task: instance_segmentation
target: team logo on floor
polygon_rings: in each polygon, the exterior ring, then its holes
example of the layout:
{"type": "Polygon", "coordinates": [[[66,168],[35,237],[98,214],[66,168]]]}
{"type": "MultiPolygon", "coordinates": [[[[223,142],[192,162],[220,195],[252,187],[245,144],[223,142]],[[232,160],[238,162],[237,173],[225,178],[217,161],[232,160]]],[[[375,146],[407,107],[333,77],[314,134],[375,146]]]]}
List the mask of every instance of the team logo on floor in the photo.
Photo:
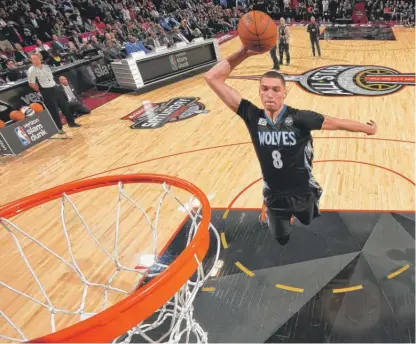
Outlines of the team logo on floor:
{"type": "MultiPolygon", "coordinates": [[[[323,96],[380,96],[394,93],[407,86],[415,86],[415,73],[410,73],[402,74],[395,70],[387,67],[373,66],[337,65],[327,66],[317,68],[299,75],[287,74],[281,73],[284,77],[286,82],[295,82],[305,90],[311,93],[323,96]]],[[[260,80],[260,76],[236,76],[229,78],[240,79],[260,80]]]]}
{"type": "Polygon", "coordinates": [[[199,102],[199,98],[193,97],[185,97],[181,98],[174,98],[166,102],[160,103],[150,103],[142,106],[138,109],[121,118],[124,120],[129,120],[135,123],[130,127],[133,129],[153,129],[162,127],[164,124],[187,119],[200,114],[204,114],[209,112],[201,102],[199,102]]]}

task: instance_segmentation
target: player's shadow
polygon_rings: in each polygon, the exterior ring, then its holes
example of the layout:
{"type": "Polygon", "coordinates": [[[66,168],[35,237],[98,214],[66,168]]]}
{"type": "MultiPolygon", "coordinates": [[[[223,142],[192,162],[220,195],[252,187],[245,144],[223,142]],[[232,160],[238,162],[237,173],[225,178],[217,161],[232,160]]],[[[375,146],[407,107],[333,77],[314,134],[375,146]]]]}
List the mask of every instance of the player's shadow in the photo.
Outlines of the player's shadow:
{"type": "Polygon", "coordinates": [[[391,259],[395,261],[406,261],[413,265],[414,265],[415,261],[415,249],[413,248],[408,248],[404,250],[396,249],[392,249],[387,251],[387,256],[391,259]]]}

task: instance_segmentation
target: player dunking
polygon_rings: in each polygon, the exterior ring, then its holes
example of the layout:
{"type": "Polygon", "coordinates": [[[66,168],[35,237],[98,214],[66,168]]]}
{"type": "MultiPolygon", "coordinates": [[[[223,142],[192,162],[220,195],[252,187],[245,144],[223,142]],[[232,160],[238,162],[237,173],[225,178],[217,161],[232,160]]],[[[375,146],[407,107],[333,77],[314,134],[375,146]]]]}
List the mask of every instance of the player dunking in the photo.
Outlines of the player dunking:
{"type": "Polygon", "coordinates": [[[205,80],[211,88],[227,106],[244,120],[249,132],[261,167],[264,183],[263,193],[265,208],[265,221],[274,236],[280,244],[285,245],[289,239],[291,228],[292,218],[296,217],[301,223],[307,225],[316,217],[320,216],[318,205],[322,190],[312,174],[313,148],[311,130],[344,130],[352,132],[360,132],[373,136],[378,128],[372,120],[366,124],[355,121],[330,117],[311,111],[297,109],[283,104],[287,93],[284,78],[276,71],[267,72],[260,79],[259,93],[264,109],[260,109],[249,101],[242,98],[238,92],[225,83],[232,70],[250,56],[259,54],[241,47],[241,49],[223,60],[206,73],[205,80]]]}

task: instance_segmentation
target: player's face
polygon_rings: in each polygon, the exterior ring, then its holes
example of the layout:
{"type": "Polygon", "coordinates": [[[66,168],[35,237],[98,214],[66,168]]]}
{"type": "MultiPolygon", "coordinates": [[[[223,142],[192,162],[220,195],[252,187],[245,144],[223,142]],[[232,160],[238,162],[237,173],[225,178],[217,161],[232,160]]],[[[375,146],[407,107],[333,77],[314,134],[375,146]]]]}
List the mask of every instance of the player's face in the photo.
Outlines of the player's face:
{"type": "Polygon", "coordinates": [[[284,99],[286,95],[286,90],[280,79],[272,78],[262,78],[260,83],[260,87],[259,92],[262,103],[265,109],[269,111],[276,111],[280,110],[284,102],[284,99]]]}

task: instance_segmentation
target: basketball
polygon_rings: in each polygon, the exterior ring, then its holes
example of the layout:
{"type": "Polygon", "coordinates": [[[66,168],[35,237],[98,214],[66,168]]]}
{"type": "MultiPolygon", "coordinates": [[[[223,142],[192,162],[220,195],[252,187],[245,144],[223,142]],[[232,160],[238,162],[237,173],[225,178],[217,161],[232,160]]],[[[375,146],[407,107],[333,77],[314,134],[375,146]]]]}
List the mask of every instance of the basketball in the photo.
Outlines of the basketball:
{"type": "Polygon", "coordinates": [[[277,38],[277,28],[273,19],[265,13],[258,11],[252,11],[241,17],[238,26],[238,34],[244,47],[251,50],[259,52],[265,52],[270,50],[276,44],[277,38]]]}
{"type": "Polygon", "coordinates": [[[0,129],[4,128],[6,126],[4,121],[2,120],[0,120],[0,129]]]}
{"type": "Polygon", "coordinates": [[[18,110],[17,110],[10,112],[10,119],[17,122],[18,121],[24,120],[25,116],[22,111],[18,110]]]}
{"type": "Polygon", "coordinates": [[[32,108],[28,106],[25,106],[21,108],[21,112],[27,117],[33,116],[35,113],[35,112],[32,108]]]}
{"type": "Polygon", "coordinates": [[[33,109],[35,113],[37,113],[43,111],[44,109],[43,105],[39,103],[33,103],[29,105],[31,109],[33,109]]]}

